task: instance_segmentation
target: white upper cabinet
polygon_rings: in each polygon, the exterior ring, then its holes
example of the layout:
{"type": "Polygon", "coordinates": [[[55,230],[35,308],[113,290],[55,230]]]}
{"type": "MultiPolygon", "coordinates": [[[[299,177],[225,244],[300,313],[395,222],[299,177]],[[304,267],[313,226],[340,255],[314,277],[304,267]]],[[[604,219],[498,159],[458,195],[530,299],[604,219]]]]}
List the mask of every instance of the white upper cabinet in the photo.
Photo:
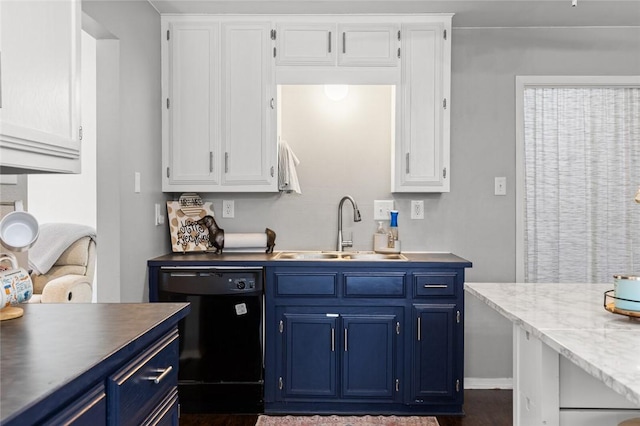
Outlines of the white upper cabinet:
{"type": "Polygon", "coordinates": [[[277,191],[277,147],[274,136],[275,96],[272,67],[270,32],[272,27],[269,23],[224,23],[222,29],[222,61],[223,65],[222,80],[223,105],[222,110],[222,144],[224,155],[223,186],[232,190],[277,191]]]}
{"type": "Polygon", "coordinates": [[[450,188],[449,114],[450,80],[450,48],[451,18],[439,22],[402,24],[402,57],[401,112],[400,137],[396,144],[394,152],[392,192],[449,192],[450,188]]]}
{"type": "Polygon", "coordinates": [[[210,17],[197,18],[162,17],[163,39],[162,47],[163,93],[165,100],[163,107],[163,192],[277,192],[277,147],[274,132],[275,111],[272,107],[275,94],[273,81],[270,32],[273,25],[263,22],[245,23],[231,22],[210,17]]]}
{"type": "Polygon", "coordinates": [[[452,14],[414,14],[385,16],[369,15],[302,16],[288,15],[269,16],[247,15],[167,15],[162,17],[163,165],[163,192],[277,192],[277,111],[276,84],[322,84],[389,85],[395,88],[394,116],[390,118],[396,128],[391,139],[392,164],[391,191],[413,193],[450,191],[449,115],[451,43],[450,39],[452,14]]]}
{"type": "Polygon", "coordinates": [[[219,24],[208,22],[177,22],[168,24],[166,41],[168,60],[164,68],[163,80],[166,79],[168,90],[163,111],[163,134],[169,134],[163,140],[163,169],[166,173],[162,184],[165,190],[175,187],[187,188],[193,185],[218,185],[220,181],[221,158],[220,137],[220,58],[218,53],[219,37],[219,24]]]}
{"type": "Polygon", "coordinates": [[[273,35],[277,42],[276,53],[276,65],[335,65],[336,61],[336,25],[331,23],[304,23],[300,24],[292,23],[277,24],[276,32],[273,35]]]}
{"type": "Polygon", "coordinates": [[[338,24],[338,34],[340,38],[339,44],[338,65],[345,66],[397,66],[399,63],[399,26],[390,24],[338,24]]]}
{"type": "Polygon", "coordinates": [[[398,38],[399,24],[362,23],[307,22],[305,23],[278,23],[274,36],[276,40],[276,65],[355,66],[399,66],[398,49],[399,45],[398,38]]]}
{"type": "Polygon", "coordinates": [[[12,1],[0,1],[0,100],[0,164],[2,173],[80,173],[80,63],[79,59],[81,20],[80,2],[73,0],[47,1],[12,1]]]}

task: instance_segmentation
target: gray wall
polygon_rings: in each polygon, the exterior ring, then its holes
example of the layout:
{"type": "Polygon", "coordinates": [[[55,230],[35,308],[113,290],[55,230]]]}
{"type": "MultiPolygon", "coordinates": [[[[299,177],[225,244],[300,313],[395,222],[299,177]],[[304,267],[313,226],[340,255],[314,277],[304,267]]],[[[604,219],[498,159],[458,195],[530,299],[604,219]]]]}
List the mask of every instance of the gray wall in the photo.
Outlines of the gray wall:
{"type": "MultiPolygon", "coordinates": [[[[114,136],[107,140],[99,140],[98,155],[98,237],[118,241],[120,281],[109,285],[119,285],[121,302],[136,302],[147,300],[148,294],[146,283],[146,260],[169,251],[168,232],[165,228],[154,226],[154,204],[160,202],[163,206],[167,197],[161,191],[161,153],[160,16],[149,3],[138,1],[87,1],[82,4],[83,10],[119,41],[119,93],[117,110],[119,114],[119,131],[110,132],[114,136]],[[134,193],[134,172],[141,172],[141,193],[134,193]],[[109,168],[101,167],[100,161],[110,161],[109,168]],[[108,193],[115,199],[105,199],[101,194],[108,193]],[[110,225],[117,222],[121,225],[114,230],[110,225]]],[[[108,264],[100,264],[100,268],[110,268],[108,264]]]]}
{"type": "MultiPolygon", "coordinates": [[[[640,75],[640,28],[616,29],[612,28],[524,29],[458,29],[453,31],[452,62],[452,168],[453,172],[452,195],[456,193],[457,203],[446,208],[455,210],[455,220],[462,225],[456,228],[452,250],[473,261],[474,265],[467,275],[467,281],[515,281],[515,275],[515,85],[515,75],[640,75]],[[493,176],[507,176],[507,197],[493,197],[493,176]]],[[[509,324],[485,306],[468,297],[466,324],[466,377],[511,377],[511,329],[509,324]]]]}

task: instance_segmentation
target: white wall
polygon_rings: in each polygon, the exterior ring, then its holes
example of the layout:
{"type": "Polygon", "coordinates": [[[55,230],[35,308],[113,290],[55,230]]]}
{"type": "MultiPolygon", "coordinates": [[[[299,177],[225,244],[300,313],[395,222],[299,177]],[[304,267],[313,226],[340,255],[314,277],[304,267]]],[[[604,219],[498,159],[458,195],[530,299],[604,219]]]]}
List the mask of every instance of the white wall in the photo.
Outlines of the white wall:
{"type": "Polygon", "coordinates": [[[96,101],[95,97],[96,89],[96,44],[94,39],[82,31],[81,46],[81,118],[83,130],[83,138],[81,142],[81,174],[36,174],[28,175],[28,200],[29,210],[37,219],[41,223],[57,222],[82,224],[96,228],[96,126],[96,101]]]}

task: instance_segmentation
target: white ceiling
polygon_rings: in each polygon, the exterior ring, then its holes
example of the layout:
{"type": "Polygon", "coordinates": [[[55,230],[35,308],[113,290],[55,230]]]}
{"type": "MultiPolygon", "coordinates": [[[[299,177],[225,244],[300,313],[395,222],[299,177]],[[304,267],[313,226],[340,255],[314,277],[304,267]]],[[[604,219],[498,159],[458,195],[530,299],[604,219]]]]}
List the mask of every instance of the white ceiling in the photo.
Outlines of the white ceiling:
{"type": "Polygon", "coordinates": [[[498,27],[597,26],[640,26],[640,0],[577,0],[577,7],[572,7],[572,0],[380,0],[177,0],[147,0],[161,13],[204,13],[208,14],[223,13],[278,14],[296,14],[383,13],[417,13],[454,12],[453,27],[498,27]]]}

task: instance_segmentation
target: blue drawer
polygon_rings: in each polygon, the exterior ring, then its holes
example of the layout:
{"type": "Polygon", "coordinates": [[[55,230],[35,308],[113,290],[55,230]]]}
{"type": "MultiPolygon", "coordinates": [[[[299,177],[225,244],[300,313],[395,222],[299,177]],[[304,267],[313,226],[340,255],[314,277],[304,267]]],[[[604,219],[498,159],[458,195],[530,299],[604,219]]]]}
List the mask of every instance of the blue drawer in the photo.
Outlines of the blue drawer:
{"type": "Polygon", "coordinates": [[[139,425],[150,414],[169,392],[177,386],[177,380],[179,353],[178,333],[176,329],[168,334],[155,345],[141,354],[107,380],[107,386],[109,410],[109,425],[139,425]]]}
{"type": "Polygon", "coordinates": [[[314,296],[312,295],[322,296],[337,297],[337,273],[319,273],[315,274],[307,273],[277,273],[275,276],[275,292],[276,296],[314,296]]]}
{"type": "Polygon", "coordinates": [[[454,296],[456,292],[456,288],[455,285],[457,277],[457,272],[425,272],[423,273],[415,273],[413,277],[415,297],[442,296],[454,296]]]}
{"type": "Polygon", "coordinates": [[[405,291],[404,282],[405,274],[401,273],[389,274],[374,273],[370,274],[345,274],[345,297],[397,297],[401,298],[405,297],[405,291]]]}

